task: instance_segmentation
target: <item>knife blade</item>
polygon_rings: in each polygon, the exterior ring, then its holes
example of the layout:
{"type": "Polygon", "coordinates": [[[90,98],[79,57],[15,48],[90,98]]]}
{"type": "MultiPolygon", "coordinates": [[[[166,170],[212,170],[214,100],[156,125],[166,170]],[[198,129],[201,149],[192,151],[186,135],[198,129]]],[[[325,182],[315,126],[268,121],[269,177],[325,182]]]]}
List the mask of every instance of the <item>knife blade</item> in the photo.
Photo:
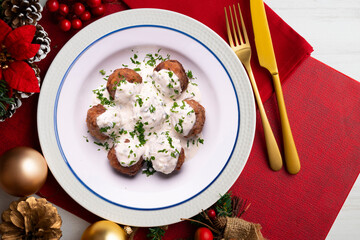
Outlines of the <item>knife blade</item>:
{"type": "Polygon", "coordinates": [[[278,73],[278,70],[274,51],[272,41],[265,10],[263,0],[250,0],[250,5],[252,22],[254,31],[255,43],[256,48],[258,53],[259,62],[261,66],[269,70],[270,74],[274,74],[278,73]]]}
{"type": "Polygon", "coordinates": [[[260,65],[265,68],[271,73],[274,85],[279,111],[283,136],[284,152],[286,166],[289,173],[296,174],[300,171],[300,161],[292,134],[290,125],[287,114],[284,100],[279,75],[276,60],[269,28],[264,5],[263,0],[250,0],[250,8],[255,40],[255,44],[260,65]]]}

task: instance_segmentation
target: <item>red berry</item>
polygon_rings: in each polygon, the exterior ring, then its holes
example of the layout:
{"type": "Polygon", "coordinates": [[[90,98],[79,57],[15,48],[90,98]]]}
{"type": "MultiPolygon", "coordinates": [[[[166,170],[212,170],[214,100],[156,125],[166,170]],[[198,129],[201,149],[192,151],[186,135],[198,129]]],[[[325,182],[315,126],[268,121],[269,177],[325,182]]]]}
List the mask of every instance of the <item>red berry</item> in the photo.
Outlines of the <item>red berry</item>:
{"type": "Polygon", "coordinates": [[[81,20],[86,21],[90,20],[91,19],[91,15],[89,11],[86,11],[80,16],[81,20]]]}
{"type": "Polygon", "coordinates": [[[58,13],[57,12],[54,16],[54,18],[56,19],[56,23],[57,21],[58,23],[65,19],[65,16],[63,16],[58,13]]]}
{"type": "Polygon", "coordinates": [[[60,25],[61,30],[65,31],[65,32],[70,30],[71,28],[71,22],[69,20],[65,19],[61,20],[63,21],[60,21],[59,25],[60,25]]]}
{"type": "Polygon", "coordinates": [[[56,0],[48,0],[46,3],[46,5],[47,9],[51,12],[56,12],[59,8],[59,2],[56,0]]]}
{"type": "Polygon", "coordinates": [[[64,16],[66,16],[69,12],[69,7],[65,4],[60,4],[59,7],[59,13],[64,16]]]}
{"type": "Polygon", "coordinates": [[[93,15],[98,16],[103,15],[105,12],[105,8],[103,4],[100,5],[91,9],[93,15]]]}
{"type": "Polygon", "coordinates": [[[71,27],[74,29],[78,29],[82,28],[82,21],[79,19],[73,19],[71,23],[71,27]]]}
{"type": "Polygon", "coordinates": [[[212,220],[216,218],[216,213],[214,209],[210,209],[207,211],[207,215],[208,215],[211,220],[212,218],[212,220]]]}
{"type": "Polygon", "coordinates": [[[81,3],[78,2],[73,5],[73,10],[74,12],[77,16],[81,16],[85,11],[85,6],[81,3]]]}
{"type": "Polygon", "coordinates": [[[96,7],[101,5],[102,1],[100,0],[87,0],[86,3],[92,8],[96,7]]]}
{"type": "Polygon", "coordinates": [[[201,227],[200,229],[199,227],[195,233],[195,238],[193,239],[198,240],[213,240],[213,236],[212,232],[209,229],[205,227],[201,227]]]}

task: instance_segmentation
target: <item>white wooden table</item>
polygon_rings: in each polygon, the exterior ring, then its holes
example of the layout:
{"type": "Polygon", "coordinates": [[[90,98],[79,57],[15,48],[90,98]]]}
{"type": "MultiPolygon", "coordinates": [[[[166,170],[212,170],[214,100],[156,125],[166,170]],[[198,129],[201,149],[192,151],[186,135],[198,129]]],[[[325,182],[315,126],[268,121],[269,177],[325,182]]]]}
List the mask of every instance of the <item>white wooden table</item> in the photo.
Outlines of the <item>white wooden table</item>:
{"type": "MultiPolygon", "coordinates": [[[[345,74],[360,82],[360,0],[346,0],[342,1],[334,0],[265,0],[266,3],[313,46],[314,50],[312,56],[345,74]]],[[[360,239],[360,179],[358,178],[329,233],[326,239],[360,239]]],[[[60,208],[58,208],[60,214],[63,220],[63,224],[62,228],[64,240],[75,239],[80,239],[83,232],[88,225],[88,223],[66,211],[60,208]]],[[[0,212],[4,211],[12,201],[18,199],[8,195],[0,190],[0,212]]],[[[46,0],[40,0],[40,2],[46,2],[46,0]]]]}

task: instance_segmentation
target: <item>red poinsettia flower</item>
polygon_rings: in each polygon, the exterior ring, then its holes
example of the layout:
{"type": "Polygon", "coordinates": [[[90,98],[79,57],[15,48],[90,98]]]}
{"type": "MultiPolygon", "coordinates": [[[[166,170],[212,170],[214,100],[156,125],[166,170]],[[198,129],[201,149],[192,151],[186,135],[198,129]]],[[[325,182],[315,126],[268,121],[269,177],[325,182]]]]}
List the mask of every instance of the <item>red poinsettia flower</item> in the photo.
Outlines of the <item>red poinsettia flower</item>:
{"type": "Polygon", "coordinates": [[[36,29],[36,27],[32,25],[25,25],[12,30],[4,21],[0,20],[0,79],[4,79],[6,81],[10,88],[23,92],[39,92],[40,90],[36,76],[34,71],[24,60],[34,57],[37,52],[39,51],[40,45],[31,43],[33,39],[36,29]]]}

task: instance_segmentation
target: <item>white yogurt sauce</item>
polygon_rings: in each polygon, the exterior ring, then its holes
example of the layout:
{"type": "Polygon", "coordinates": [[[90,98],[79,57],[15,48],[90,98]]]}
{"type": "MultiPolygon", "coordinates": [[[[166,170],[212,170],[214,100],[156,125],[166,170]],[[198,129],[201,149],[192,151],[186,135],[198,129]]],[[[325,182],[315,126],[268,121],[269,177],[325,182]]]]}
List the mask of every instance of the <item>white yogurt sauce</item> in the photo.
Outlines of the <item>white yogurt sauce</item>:
{"type": "Polygon", "coordinates": [[[115,131],[120,130],[122,124],[122,120],[120,112],[120,108],[118,106],[110,107],[112,106],[107,106],[105,112],[97,117],[97,125],[99,126],[100,130],[103,134],[108,135],[110,131],[109,130],[115,131]]]}
{"type": "MultiPolygon", "coordinates": [[[[142,83],[138,84],[126,82],[122,82],[117,87],[114,101],[111,101],[114,106],[104,105],[107,110],[97,118],[97,123],[100,128],[111,128],[103,134],[110,135],[110,140],[107,140],[107,145],[110,146],[114,145],[117,158],[120,164],[125,167],[129,167],[138,162],[141,156],[146,160],[151,161],[154,169],[159,172],[167,174],[171,173],[176,167],[181,149],[183,148],[187,159],[195,154],[198,148],[201,136],[197,136],[191,139],[184,138],[192,128],[196,120],[195,114],[190,105],[183,101],[185,99],[193,99],[199,102],[202,98],[198,87],[196,83],[189,82],[187,90],[181,92],[180,82],[178,78],[173,72],[166,70],[162,70],[158,72],[154,71],[154,68],[142,62],[140,66],[137,64],[137,72],[142,78],[142,83]],[[131,141],[124,141],[127,139],[131,141]]],[[[105,98],[110,99],[105,86],[100,86],[99,90],[102,94],[100,98],[105,98]]],[[[98,104],[107,101],[100,101],[97,93],[93,104],[98,104]]]]}
{"type": "Polygon", "coordinates": [[[184,101],[177,101],[173,103],[173,105],[170,110],[172,114],[171,115],[171,122],[175,131],[183,136],[187,136],[194,125],[196,120],[196,116],[194,110],[189,104],[184,101]]]}
{"type": "Polygon", "coordinates": [[[115,103],[121,104],[125,104],[132,100],[134,97],[135,96],[140,93],[142,86],[142,84],[139,84],[135,82],[133,83],[131,83],[125,80],[122,80],[117,84],[114,99],[115,103]]]}
{"type": "Polygon", "coordinates": [[[153,164],[153,168],[157,171],[167,174],[171,173],[175,168],[177,164],[179,155],[182,147],[178,138],[172,136],[169,131],[165,131],[167,132],[162,132],[158,134],[153,134],[150,139],[151,143],[146,149],[144,156],[146,160],[151,160],[153,164]]]}
{"type": "Polygon", "coordinates": [[[153,72],[152,78],[154,86],[161,92],[163,96],[171,98],[177,98],[181,93],[181,87],[179,79],[176,74],[175,74],[171,71],[163,69],[162,70],[153,72]]]}
{"type": "Polygon", "coordinates": [[[138,139],[129,135],[122,135],[120,139],[115,145],[115,151],[117,159],[118,159],[121,166],[126,167],[132,166],[138,162],[145,151],[145,147],[141,145],[138,139]]]}

